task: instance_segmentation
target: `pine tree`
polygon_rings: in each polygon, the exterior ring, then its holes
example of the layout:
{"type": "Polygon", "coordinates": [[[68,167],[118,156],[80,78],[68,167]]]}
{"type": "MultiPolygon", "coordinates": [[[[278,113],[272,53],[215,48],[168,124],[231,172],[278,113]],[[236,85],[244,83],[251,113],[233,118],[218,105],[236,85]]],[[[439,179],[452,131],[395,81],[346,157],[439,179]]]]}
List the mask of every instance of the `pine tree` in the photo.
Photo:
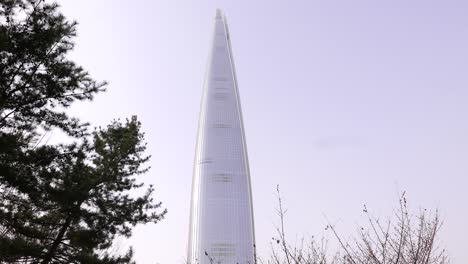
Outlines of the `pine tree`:
{"type": "Polygon", "coordinates": [[[116,236],[130,237],[132,225],[160,221],[167,212],[151,197],[154,190],[151,185],[142,196],[134,191],[144,186],[136,181],[136,176],[149,171],[145,164],[150,157],[144,154],[145,144],[140,122],[134,117],[123,122],[114,121],[108,127],[89,132],[88,124],[67,115],[65,109],[77,101],[90,100],[98,93],[104,90],[106,83],[99,83],[93,80],[86,71],[65,57],[73,47],[72,41],[76,34],[76,23],[68,21],[59,11],[57,4],[36,0],[2,0],[0,7],[0,263],[132,263],[132,250],[123,255],[111,255],[106,253],[116,236]],[[54,145],[39,144],[44,132],[57,127],[75,139],[75,143],[54,145]]]}

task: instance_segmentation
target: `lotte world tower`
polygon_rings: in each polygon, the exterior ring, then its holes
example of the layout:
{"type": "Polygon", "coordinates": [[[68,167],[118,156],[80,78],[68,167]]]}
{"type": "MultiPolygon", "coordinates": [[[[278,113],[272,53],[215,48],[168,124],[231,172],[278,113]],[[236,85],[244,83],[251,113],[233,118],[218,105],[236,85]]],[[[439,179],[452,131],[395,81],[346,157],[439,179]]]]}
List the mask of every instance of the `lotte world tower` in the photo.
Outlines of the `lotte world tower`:
{"type": "Polygon", "coordinates": [[[193,264],[209,264],[213,263],[232,264],[255,264],[255,245],[252,200],[250,176],[245,137],[237,83],[227,23],[225,18],[221,11],[217,10],[215,19],[213,36],[203,91],[193,176],[189,234],[188,253],[188,263],[193,264]]]}

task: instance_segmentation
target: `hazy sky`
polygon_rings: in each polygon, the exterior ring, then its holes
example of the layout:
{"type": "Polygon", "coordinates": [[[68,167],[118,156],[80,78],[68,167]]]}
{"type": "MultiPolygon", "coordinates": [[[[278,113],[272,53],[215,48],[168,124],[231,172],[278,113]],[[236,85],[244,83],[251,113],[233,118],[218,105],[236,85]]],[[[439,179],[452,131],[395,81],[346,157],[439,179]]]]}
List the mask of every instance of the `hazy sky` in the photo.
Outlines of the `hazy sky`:
{"type": "Polygon", "coordinates": [[[439,208],[444,221],[440,239],[455,263],[468,263],[467,239],[468,231],[468,1],[389,0],[293,1],[228,1],[188,0],[146,1],[60,0],[65,16],[79,21],[76,50],[70,55],[97,79],[110,81],[108,92],[97,97],[94,102],[76,105],[71,112],[94,125],[105,125],[115,118],[137,115],[142,122],[151,155],[151,171],[141,179],[156,186],[156,196],[170,212],[161,223],[138,227],[126,245],[133,245],[138,263],[182,263],[187,247],[191,182],[200,100],[215,12],[217,6],[224,11],[228,19],[243,111],[252,180],[257,247],[261,256],[267,255],[271,238],[275,233],[275,188],[279,183],[288,209],[286,227],[292,240],[301,234],[325,236],[325,214],[345,237],[356,233],[357,225],[366,223],[362,213],[363,204],[382,217],[392,214],[397,205],[399,192],[406,191],[412,208],[439,208]]]}

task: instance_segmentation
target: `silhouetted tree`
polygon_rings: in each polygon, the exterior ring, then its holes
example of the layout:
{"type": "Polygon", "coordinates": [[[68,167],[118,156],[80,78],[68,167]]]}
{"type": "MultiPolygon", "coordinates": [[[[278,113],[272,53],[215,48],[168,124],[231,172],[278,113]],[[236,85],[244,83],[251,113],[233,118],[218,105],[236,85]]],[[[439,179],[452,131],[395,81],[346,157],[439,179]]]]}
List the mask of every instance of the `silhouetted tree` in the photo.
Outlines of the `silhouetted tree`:
{"type": "Polygon", "coordinates": [[[83,143],[57,146],[40,146],[33,151],[21,152],[10,161],[17,162],[19,166],[11,166],[9,175],[2,177],[3,188],[0,201],[0,219],[4,232],[0,240],[0,261],[13,262],[20,260],[29,260],[42,263],[115,263],[113,262],[99,262],[111,256],[102,257],[96,250],[104,250],[110,247],[116,235],[129,236],[131,232],[131,227],[139,223],[158,222],[166,212],[156,213],[161,204],[153,202],[151,195],[154,190],[151,186],[144,195],[133,198],[129,192],[142,186],[136,182],[134,176],[145,172],[149,169],[141,166],[150,158],[142,154],[145,149],[139,123],[135,117],[125,123],[114,122],[106,128],[95,131],[91,143],[84,139],[83,143]]]}
{"type": "Polygon", "coordinates": [[[57,4],[48,4],[41,0],[2,0],[0,7],[0,127],[3,133],[14,131],[22,132],[24,137],[29,133],[33,133],[37,127],[48,128],[57,127],[74,136],[81,136],[85,131],[86,126],[80,123],[78,119],[70,117],[62,110],[78,100],[91,100],[96,93],[103,90],[104,83],[98,83],[91,78],[88,73],[71,61],[66,58],[66,53],[74,47],[72,40],[76,34],[76,23],[68,21],[58,10],[57,4]]]}
{"type": "Polygon", "coordinates": [[[66,53],[72,49],[76,23],[68,21],[58,10],[57,4],[36,0],[0,0],[0,263],[132,263],[132,251],[119,255],[105,253],[111,246],[115,236],[130,236],[132,226],[140,223],[157,222],[164,216],[166,210],[160,210],[161,204],[150,198],[154,190],[151,185],[144,194],[138,195],[133,191],[143,186],[134,177],[149,170],[144,165],[150,157],[144,155],[145,145],[140,122],[134,117],[124,122],[114,121],[108,127],[89,132],[87,124],[68,116],[65,111],[73,102],[92,99],[94,95],[102,91],[105,84],[94,81],[87,72],[66,58],[66,53]],[[75,139],[75,143],[55,145],[40,144],[45,132],[56,127],[75,139]]]}

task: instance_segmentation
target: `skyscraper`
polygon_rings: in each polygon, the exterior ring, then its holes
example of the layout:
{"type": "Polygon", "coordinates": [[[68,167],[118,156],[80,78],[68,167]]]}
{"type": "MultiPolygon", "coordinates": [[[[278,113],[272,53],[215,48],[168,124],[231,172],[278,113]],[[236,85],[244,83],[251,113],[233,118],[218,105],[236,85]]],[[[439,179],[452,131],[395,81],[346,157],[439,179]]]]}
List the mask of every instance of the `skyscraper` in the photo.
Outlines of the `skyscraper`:
{"type": "Polygon", "coordinates": [[[188,261],[192,264],[220,263],[225,264],[253,264],[255,256],[254,227],[250,175],[238,89],[231,49],[230,38],[226,20],[221,11],[217,9],[212,43],[202,98],[193,176],[188,250],[188,261]]]}

